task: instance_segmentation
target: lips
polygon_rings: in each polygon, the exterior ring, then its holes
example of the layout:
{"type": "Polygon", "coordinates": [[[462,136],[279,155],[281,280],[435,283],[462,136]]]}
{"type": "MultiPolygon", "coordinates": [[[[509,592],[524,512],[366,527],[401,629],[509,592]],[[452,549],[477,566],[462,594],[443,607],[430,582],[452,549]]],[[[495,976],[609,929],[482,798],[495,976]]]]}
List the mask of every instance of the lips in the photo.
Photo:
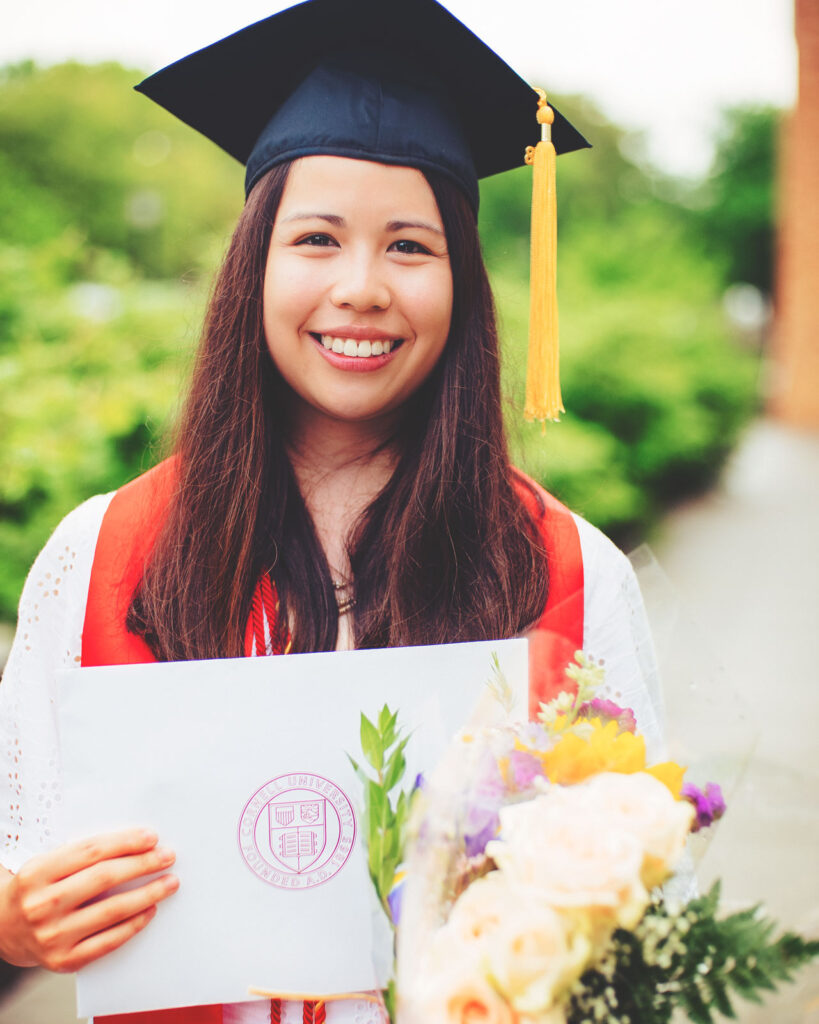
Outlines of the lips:
{"type": "MultiPolygon", "coordinates": [[[[322,345],[325,349],[333,351],[337,355],[364,359],[386,355],[401,345],[404,339],[400,338],[376,337],[360,339],[335,335],[315,333],[311,332],[313,338],[322,345]]],[[[364,333],[359,330],[355,333],[364,333]]]]}

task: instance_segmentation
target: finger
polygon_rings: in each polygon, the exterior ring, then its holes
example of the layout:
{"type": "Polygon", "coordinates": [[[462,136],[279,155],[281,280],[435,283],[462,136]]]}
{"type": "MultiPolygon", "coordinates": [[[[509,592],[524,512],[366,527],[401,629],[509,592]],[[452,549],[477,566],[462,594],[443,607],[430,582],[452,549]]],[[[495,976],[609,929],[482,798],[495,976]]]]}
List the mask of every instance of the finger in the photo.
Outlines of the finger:
{"type": "Polygon", "coordinates": [[[47,884],[59,881],[103,860],[146,852],[156,846],[158,838],[154,831],[142,829],[130,829],[100,835],[62,846],[55,850],[34,858],[23,867],[27,875],[33,879],[47,884]]]}
{"type": "Polygon", "coordinates": [[[86,903],[96,899],[107,891],[145,875],[163,871],[173,863],[175,857],[172,851],[154,848],[145,853],[119,857],[93,864],[51,884],[34,877],[31,863],[23,868],[18,876],[22,897],[21,902],[28,920],[36,924],[56,922],[62,917],[86,903]]]}
{"type": "Polygon", "coordinates": [[[142,886],[119,893],[83,908],[68,916],[61,925],[61,943],[68,948],[76,946],[92,936],[113,928],[140,915],[177,891],[180,882],[175,875],[165,875],[142,886]]]}
{"type": "Polygon", "coordinates": [[[58,963],[49,965],[51,969],[63,972],[74,972],[118,948],[143,929],[155,915],[156,907],[154,906],[104,931],[95,934],[79,943],[60,957],[58,963]]]}
{"type": "Polygon", "coordinates": [[[48,891],[51,915],[65,914],[101,896],[110,890],[144,876],[165,870],[175,861],[174,852],[163,848],[155,848],[144,853],[108,859],[92,865],[52,885],[48,891]]]}

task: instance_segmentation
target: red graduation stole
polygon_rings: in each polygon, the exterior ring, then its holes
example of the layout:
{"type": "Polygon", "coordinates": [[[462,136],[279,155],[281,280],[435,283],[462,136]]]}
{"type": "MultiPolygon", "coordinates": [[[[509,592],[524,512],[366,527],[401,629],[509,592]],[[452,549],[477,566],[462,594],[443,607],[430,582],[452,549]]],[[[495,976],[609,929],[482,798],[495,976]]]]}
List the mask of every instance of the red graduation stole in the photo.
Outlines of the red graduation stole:
{"type": "MultiPolygon", "coordinates": [[[[168,459],[117,491],[104,516],[94,553],[82,638],[82,667],[152,662],[156,660],[144,640],[126,630],[125,621],[131,598],[141,579],[145,563],[155,543],[176,484],[175,459],[168,459]]],[[[514,482],[520,497],[532,513],[546,547],[550,574],[547,605],[530,640],[529,715],[534,718],[540,701],[548,700],[565,687],[564,668],[583,643],[584,589],[583,565],[578,530],[569,510],[544,490],[530,481],[544,507],[541,515],[537,499],[524,482],[526,477],[514,482]]],[[[215,1005],[96,1017],[95,1024],[222,1024],[222,1007],[215,1005]]],[[[256,587],[245,638],[245,655],[265,648],[262,611],[274,634],[282,631],[275,626],[276,595],[266,575],[256,587]]],[[[317,1024],[323,1017],[323,1005],[304,1002],[304,1012],[317,1024]]],[[[273,638],[273,651],[286,649],[280,639],[273,638]]],[[[275,999],[271,1005],[271,1021],[280,1009],[275,999]]]]}

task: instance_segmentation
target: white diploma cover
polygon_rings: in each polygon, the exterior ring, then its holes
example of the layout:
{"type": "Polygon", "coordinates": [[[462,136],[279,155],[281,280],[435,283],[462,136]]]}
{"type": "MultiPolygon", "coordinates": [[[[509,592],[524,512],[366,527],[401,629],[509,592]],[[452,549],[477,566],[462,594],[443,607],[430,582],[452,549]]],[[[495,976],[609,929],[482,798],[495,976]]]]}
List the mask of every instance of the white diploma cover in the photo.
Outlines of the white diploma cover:
{"type": "Polygon", "coordinates": [[[373,964],[385,961],[359,817],[363,793],[346,755],[361,761],[360,712],[374,721],[386,702],[410,737],[404,785],[433,768],[455,732],[469,719],[491,678],[493,652],[518,701],[511,715],[526,718],[528,677],[526,640],[511,640],[439,646],[81,669],[62,672],[59,681],[59,720],[63,783],[62,842],[132,826],[156,829],[162,845],[175,850],[180,889],[159,907],[155,919],[125,946],[78,972],[78,1013],[83,1016],[249,1000],[249,987],[317,995],[372,990],[384,982],[373,964]]]}

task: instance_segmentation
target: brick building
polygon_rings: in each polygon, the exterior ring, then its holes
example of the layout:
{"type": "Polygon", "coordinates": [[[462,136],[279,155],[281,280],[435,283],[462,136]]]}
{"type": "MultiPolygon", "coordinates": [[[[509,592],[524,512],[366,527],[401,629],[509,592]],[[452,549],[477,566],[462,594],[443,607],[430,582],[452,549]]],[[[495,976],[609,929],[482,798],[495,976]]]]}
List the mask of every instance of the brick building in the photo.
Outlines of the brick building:
{"type": "Polygon", "coordinates": [[[786,127],[780,175],[780,221],[777,263],[776,303],[777,312],[773,342],[773,369],[770,398],[770,411],[779,418],[796,426],[819,429],[819,2],[815,0],[795,0],[795,27],[799,58],[798,101],[786,127]]]}

